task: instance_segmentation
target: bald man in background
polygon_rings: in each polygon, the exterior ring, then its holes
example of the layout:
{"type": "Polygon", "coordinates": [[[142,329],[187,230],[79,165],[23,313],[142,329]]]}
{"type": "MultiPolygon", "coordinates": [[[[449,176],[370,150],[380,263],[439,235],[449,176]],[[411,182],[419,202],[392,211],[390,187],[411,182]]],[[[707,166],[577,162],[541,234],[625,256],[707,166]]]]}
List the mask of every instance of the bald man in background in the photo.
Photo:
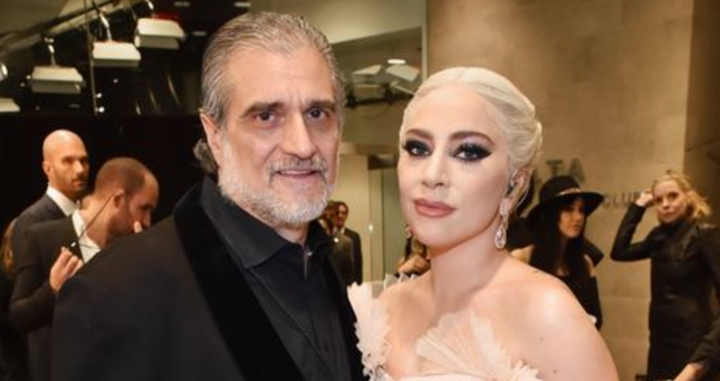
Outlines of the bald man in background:
{"type": "Polygon", "coordinates": [[[77,201],[85,194],[89,173],[89,165],[88,156],[83,140],[76,134],[66,129],[59,129],[52,132],[45,138],[42,148],[43,159],[42,168],[48,180],[48,186],[44,195],[20,214],[17,219],[11,239],[11,245],[15,263],[24,251],[24,235],[29,227],[40,222],[60,219],[73,213],[77,208],[77,201]]]}

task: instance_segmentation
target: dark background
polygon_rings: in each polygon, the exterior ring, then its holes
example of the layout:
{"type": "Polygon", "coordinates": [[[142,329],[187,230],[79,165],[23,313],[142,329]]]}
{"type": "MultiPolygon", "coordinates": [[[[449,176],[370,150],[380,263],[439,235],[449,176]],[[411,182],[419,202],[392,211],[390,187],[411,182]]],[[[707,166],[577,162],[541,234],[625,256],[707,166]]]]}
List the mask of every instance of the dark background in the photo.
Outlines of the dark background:
{"type": "Polygon", "coordinates": [[[190,186],[202,179],[202,171],[192,153],[192,148],[202,134],[202,129],[197,115],[177,116],[147,116],[122,118],[118,117],[74,116],[59,117],[54,116],[0,115],[0,162],[3,168],[0,202],[0,223],[3,228],[16,216],[45,192],[47,185],[47,180],[42,170],[42,143],[46,135],[56,128],[70,129],[81,136],[85,143],[90,159],[91,187],[97,171],[106,160],[118,156],[131,156],[145,163],[156,176],[160,185],[159,205],[153,216],[154,221],[169,215],[174,204],[190,186]]]}
{"type": "Polygon", "coordinates": [[[141,49],[142,59],[138,68],[95,68],[91,73],[87,46],[89,37],[94,40],[104,40],[106,34],[95,17],[98,9],[102,9],[110,22],[113,41],[132,41],[137,17],[151,17],[151,11],[145,2],[129,1],[130,6],[112,8],[116,1],[96,0],[96,9],[89,0],[90,8],[72,13],[93,16],[90,22],[65,29],[60,34],[51,33],[52,28],[65,25],[68,15],[49,19],[20,30],[0,32],[0,61],[7,65],[10,76],[0,83],[0,96],[13,98],[22,110],[16,114],[0,114],[0,162],[3,168],[0,202],[0,227],[4,228],[16,216],[45,192],[47,180],[42,170],[42,141],[52,130],[62,128],[74,131],[84,140],[90,159],[90,189],[98,170],[107,159],[119,156],[130,156],[146,164],[156,176],[160,185],[159,205],[153,216],[154,222],[169,215],[173,206],[189,187],[202,179],[202,171],[192,153],[192,147],[203,134],[198,115],[200,100],[200,69],[202,57],[209,36],[227,20],[248,11],[234,6],[234,0],[192,1],[178,8],[173,0],[154,0],[154,17],[177,21],[187,34],[178,50],[141,49]],[[76,67],[85,79],[85,85],[79,95],[33,93],[26,81],[34,66],[50,64],[50,55],[43,37],[49,34],[53,37],[56,61],[59,65],[76,67]],[[21,42],[28,40],[36,42],[26,46],[21,42]],[[94,79],[94,94],[90,79],[94,79]]]}

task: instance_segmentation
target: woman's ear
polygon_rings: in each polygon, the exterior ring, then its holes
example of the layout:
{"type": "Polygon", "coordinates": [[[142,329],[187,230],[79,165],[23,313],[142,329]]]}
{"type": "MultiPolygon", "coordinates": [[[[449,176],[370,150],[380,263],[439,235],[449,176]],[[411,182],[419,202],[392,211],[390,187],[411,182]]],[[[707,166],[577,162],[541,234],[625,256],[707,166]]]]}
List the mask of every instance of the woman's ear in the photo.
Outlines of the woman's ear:
{"type": "Polygon", "coordinates": [[[521,192],[526,189],[525,184],[528,178],[527,170],[523,169],[519,169],[510,177],[510,181],[508,183],[507,193],[504,195],[508,198],[518,203],[520,196],[522,196],[521,192]]]}

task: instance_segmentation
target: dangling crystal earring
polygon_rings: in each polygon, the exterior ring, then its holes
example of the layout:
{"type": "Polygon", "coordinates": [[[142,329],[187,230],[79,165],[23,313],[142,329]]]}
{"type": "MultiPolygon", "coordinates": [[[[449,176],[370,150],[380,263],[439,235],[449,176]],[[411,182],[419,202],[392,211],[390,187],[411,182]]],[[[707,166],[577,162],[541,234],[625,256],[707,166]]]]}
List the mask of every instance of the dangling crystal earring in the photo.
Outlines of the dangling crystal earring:
{"type": "Polygon", "coordinates": [[[494,238],[494,242],[497,249],[502,249],[506,246],[507,236],[506,231],[507,233],[508,221],[508,214],[503,204],[502,203],[499,211],[501,218],[501,223],[497,230],[494,238]]]}

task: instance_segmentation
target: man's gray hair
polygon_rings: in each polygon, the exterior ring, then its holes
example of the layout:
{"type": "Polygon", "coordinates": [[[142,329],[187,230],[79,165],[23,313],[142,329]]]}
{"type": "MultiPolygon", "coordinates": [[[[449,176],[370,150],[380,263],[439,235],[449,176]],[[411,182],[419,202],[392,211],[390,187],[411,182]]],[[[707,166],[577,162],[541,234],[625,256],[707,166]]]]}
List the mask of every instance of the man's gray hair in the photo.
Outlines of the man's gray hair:
{"type": "Polygon", "coordinates": [[[211,37],[203,57],[202,76],[202,112],[211,118],[220,127],[224,127],[228,103],[233,86],[243,86],[227,79],[227,60],[236,50],[258,48],[281,54],[289,54],[303,47],[314,47],[321,54],[328,65],[334,86],[334,96],[339,117],[339,127],[342,123],[342,108],[345,102],[344,80],[331,47],[325,35],[300,16],[267,12],[249,12],[233,19],[226,23],[211,37]]]}

